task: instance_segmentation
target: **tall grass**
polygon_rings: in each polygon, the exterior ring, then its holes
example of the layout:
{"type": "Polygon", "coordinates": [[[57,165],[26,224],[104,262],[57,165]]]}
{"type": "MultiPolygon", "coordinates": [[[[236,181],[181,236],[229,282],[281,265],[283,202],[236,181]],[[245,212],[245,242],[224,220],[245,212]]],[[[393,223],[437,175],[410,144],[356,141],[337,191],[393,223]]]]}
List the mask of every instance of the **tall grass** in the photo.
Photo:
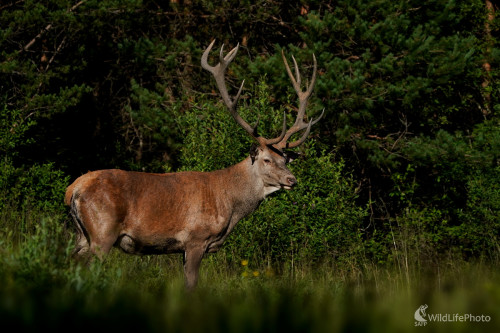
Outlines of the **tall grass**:
{"type": "Polygon", "coordinates": [[[339,267],[327,262],[311,267],[261,261],[228,262],[222,254],[208,255],[202,263],[199,287],[194,293],[186,293],[183,287],[182,260],[181,256],[128,256],[115,249],[103,263],[96,261],[86,268],[71,260],[70,255],[74,243],[66,215],[47,215],[41,212],[21,214],[4,211],[0,216],[0,319],[5,327],[16,327],[17,331],[64,330],[139,330],[143,332],[274,332],[278,331],[293,332],[362,332],[399,331],[469,332],[500,331],[500,273],[498,269],[483,263],[450,262],[437,267],[402,270],[395,268],[378,266],[369,262],[353,267],[339,267]],[[428,313],[489,315],[491,322],[428,322],[426,327],[415,327],[414,311],[422,304],[428,304],[428,313]]]}

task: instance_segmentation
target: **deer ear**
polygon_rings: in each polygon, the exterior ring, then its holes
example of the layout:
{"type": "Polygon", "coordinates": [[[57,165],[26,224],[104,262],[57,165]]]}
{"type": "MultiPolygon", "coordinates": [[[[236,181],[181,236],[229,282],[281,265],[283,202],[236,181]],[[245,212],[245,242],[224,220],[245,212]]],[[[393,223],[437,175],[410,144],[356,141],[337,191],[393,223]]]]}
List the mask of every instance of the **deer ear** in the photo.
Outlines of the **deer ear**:
{"type": "Polygon", "coordinates": [[[250,155],[252,162],[252,166],[255,161],[255,159],[258,153],[258,150],[259,146],[255,144],[252,144],[251,148],[250,149],[250,155]]]}
{"type": "Polygon", "coordinates": [[[292,151],[283,152],[286,159],[286,163],[289,163],[296,159],[300,158],[302,155],[299,153],[297,153],[292,151]]]}

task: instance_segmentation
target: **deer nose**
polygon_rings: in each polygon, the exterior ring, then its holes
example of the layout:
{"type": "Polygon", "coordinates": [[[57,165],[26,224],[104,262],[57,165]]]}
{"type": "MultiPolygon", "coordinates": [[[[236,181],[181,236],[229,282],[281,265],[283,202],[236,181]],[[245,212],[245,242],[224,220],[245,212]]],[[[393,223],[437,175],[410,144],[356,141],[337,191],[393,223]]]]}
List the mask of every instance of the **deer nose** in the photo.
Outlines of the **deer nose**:
{"type": "Polygon", "coordinates": [[[290,186],[293,186],[297,184],[297,181],[295,177],[290,176],[290,177],[287,178],[287,180],[290,186]]]}

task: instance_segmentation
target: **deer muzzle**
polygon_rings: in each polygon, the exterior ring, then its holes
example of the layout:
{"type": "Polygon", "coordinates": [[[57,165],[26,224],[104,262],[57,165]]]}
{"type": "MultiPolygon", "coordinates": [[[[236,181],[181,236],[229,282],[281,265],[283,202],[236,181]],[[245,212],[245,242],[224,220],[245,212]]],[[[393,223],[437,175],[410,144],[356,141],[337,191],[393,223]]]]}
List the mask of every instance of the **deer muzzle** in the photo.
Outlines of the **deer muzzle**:
{"type": "Polygon", "coordinates": [[[297,183],[297,181],[295,177],[293,176],[288,176],[286,179],[287,184],[283,184],[282,187],[287,190],[291,190],[297,183]]]}

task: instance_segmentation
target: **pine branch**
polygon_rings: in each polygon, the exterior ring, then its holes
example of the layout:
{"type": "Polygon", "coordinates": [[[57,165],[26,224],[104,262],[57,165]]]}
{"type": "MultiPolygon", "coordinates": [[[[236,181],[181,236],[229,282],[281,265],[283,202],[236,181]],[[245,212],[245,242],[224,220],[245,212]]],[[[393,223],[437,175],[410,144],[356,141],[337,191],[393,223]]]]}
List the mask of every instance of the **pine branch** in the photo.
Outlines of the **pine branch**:
{"type": "MultiPolygon", "coordinates": [[[[28,51],[31,46],[47,32],[53,27],[52,23],[49,23],[44,29],[28,43],[23,47],[24,52],[25,51],[28,51]]],[[[81,5],[87,1],[88,0],[81,0],[73,6],[67,11],[69,13],[73,11],[79,7],[81,5]]]]}

